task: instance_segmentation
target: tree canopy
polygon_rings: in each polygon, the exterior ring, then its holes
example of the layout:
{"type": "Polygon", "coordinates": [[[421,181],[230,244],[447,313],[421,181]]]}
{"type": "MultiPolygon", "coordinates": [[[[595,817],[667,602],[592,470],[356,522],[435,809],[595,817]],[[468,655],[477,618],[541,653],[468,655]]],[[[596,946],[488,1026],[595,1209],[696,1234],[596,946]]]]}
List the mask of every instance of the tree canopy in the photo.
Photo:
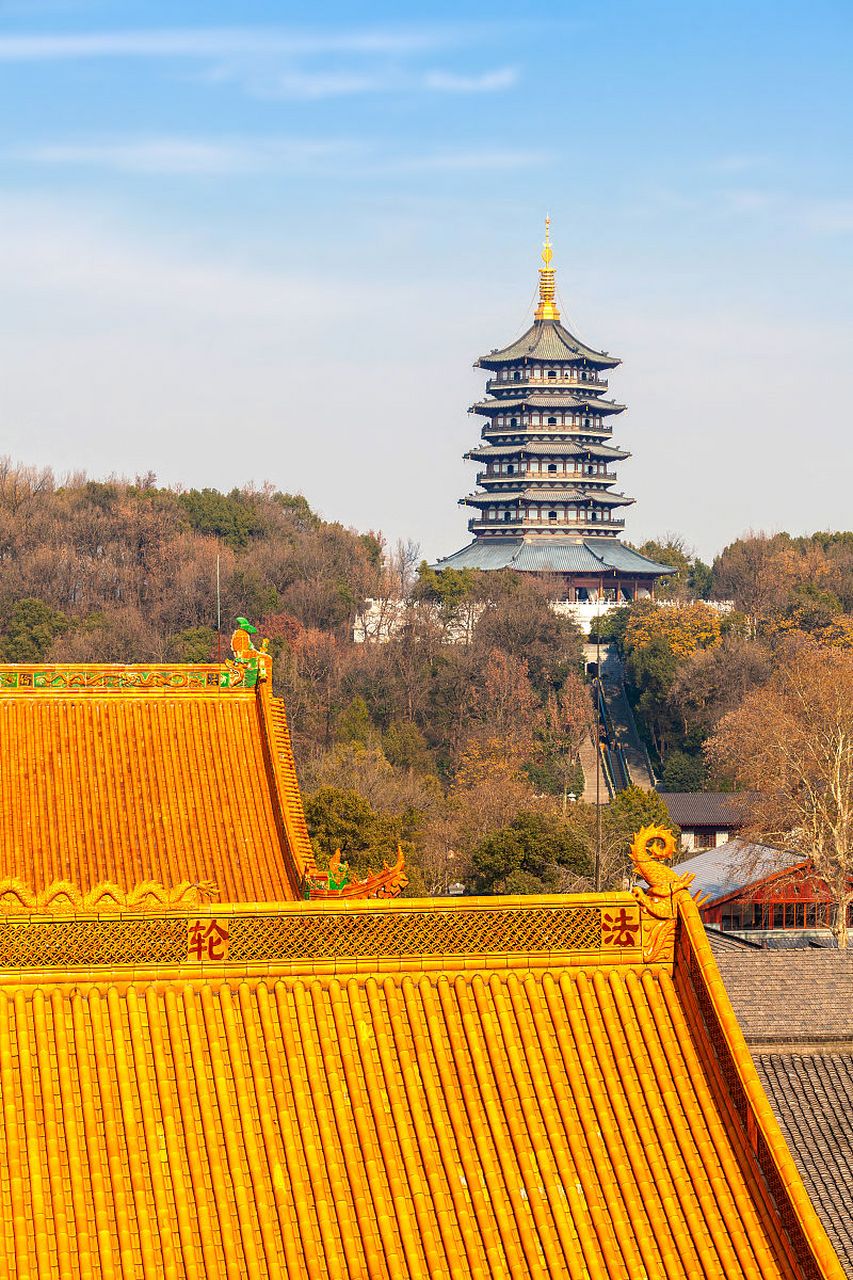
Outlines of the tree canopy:
{"type": "Polygon", "coordinates": [[[841,948],[848,945],[848,910],[853,898],[853,653],[799,640],[781,651],[768,682],[746,695],[740,706],[726,714],[705,747],[710,764],[755,795],[744,831],[754,839],[803,853],[827,885],[834,905],[833,931],[841,948]]]}

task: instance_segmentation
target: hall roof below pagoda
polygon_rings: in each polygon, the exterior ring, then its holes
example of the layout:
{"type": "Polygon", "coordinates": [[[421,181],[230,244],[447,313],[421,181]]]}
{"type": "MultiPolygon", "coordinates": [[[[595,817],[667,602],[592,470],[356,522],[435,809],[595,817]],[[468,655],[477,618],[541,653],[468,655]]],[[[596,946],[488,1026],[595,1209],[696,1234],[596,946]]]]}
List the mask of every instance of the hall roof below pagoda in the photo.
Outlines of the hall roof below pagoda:
{"type": "Polygon", "coordinates": [[[590,1275],[602,1280],[665,1277],[669,1280],[844,1280],[765,1097],[715,966],[695,902],[680,897],[671,919],[657,919],[626,891],[598,895],[210,907],[187,913],[19,917],[0,926],[0,999],[3,1097],[0,1268],[5,1276],[49,1280],[147,1275],[247,1278],[326,1276],[529,1278],[590,1275]]]}
{"type": "Polygon", "coordinates": [[[153,882],[169,893],[182,884],[210,885],[213,899],[240,902],[288,900],[300,896],[301,882],[315,866],[304,818],[283,704],[272,696],[268,681],[247,688],[243,671],[235,664],[144,666],[1,666],[0,678],[0,884],[14,877],[37,896],[66,881],[84,896],[106,883],[126,892],[142,882],[153,882]]]}
{"type": "Polygon", "coordinates": [[[492,571],[508,568],[524,572],[549,573],[575,573],[596,576],[616,572],[635,577],[657,577],[674,573],[672,566],[659,564],[615,539],[586,537],[564,538],[549,535],[508,538],[477,538],[465,547],[432,565],[435,570],[465,568],[492,571]]]}
{"type": "Polygon", "coordinates": [[[584,360],[597,367],[614,368],[621,363],[620,359],[590,347],[575,336],[558,320],[536,320],[526,332],[507,348],[495,350],[481,357],[475,362],[475,366],[490,369],[522,361],[563,362],[569,363],[584,360]]]}
{"type": "Polygon", "coordinates": [[[587,409],[594,413],[613,414],[621,412],[627,407],[612,401],[576,393],[562,391],[550,394],[536,392],[519,398],[505,399],[489,397],[472,405],[469,412],[495,414],[523,408],[550,410],[557,409],[587,409]]]}

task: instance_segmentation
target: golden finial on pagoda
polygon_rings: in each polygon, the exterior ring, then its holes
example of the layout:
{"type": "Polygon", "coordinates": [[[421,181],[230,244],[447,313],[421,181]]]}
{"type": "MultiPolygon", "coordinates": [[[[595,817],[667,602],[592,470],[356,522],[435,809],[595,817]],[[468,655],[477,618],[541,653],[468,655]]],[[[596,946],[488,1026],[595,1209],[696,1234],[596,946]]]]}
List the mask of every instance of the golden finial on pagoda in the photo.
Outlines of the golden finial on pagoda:
{"type": "Polygon", "coordinates": [[[553,251],[550,240],[550,216],[546,215],[545,222],[545,239],[542,254],[543,267],[539,269],[539,305],[535,313],[535,320],[559,320],[560,315],[556,305],[556,297],[555,270],[551,265],[553,257],[553,251]]]}

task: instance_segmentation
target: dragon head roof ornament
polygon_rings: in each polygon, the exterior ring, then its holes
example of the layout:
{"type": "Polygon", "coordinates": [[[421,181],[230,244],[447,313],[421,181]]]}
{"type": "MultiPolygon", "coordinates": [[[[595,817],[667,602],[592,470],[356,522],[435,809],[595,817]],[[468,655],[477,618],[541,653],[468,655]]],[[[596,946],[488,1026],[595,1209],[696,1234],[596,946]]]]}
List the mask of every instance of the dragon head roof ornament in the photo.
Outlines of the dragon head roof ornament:
{"type": "Polygon", "coordinates": [[[677,849],[676,837],[670,829],[653,824],[639,828],[630,847],[630,855],[635,873],[647,882],[648,892],[636,886],[631,890],[639,904],[656,919],[673,919],[675,915],[675,896],[680,893],[687,892],[694,878],[693,874],[679,875],[667,863],[671,860],[677,849]]]}

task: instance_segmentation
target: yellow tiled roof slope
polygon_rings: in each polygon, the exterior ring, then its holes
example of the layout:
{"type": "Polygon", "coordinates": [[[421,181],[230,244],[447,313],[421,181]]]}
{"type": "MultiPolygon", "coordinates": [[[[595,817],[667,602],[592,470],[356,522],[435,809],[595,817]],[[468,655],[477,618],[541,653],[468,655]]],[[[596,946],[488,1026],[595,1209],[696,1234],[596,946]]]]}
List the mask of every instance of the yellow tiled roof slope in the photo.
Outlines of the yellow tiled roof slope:
{"type": "Polygon", "coordinates": [[[629,894],[590,897],[209,908],[193,915],[39,918],[0,925],[0,1271],[19,1277],[461,1277],[752,1278],[840,1280],[841,1273],[772,1117],[721,986],[692,901],[671,921],[650,920],[629,894]]]}
{"type": "Polygon", "coordinates": [[[304,821],[283,705],[271,695],[269,681],[246,689],[243,674],[232,665],[195,666],[0,666],[0,881],[15,876],[36,892],[64,879],[84,892],[107,880],[128,891],[145,880],[173,886],[186,881],[215,883],[220,900],[236,902],[293,900],[313,860],[304,821]]]}

